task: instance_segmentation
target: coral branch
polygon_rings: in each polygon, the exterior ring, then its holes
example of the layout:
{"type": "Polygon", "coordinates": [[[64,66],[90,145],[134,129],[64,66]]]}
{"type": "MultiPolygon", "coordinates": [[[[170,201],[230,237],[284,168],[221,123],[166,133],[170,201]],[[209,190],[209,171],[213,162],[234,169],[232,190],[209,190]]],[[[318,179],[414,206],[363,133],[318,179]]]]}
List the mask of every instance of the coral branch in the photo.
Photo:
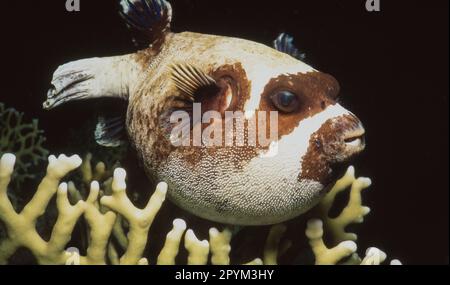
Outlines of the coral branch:
{"type": "Polygon", "coordinates": [[[185,235],[185,247],[189,254],[188,259],[188,265],[203,265],[207,264],[208,260],[209,250],[209,242],[206,240],[201,241],[197,239],[197,238],[192,230],[188,230],[185,235]]]}
{"type": "Polygon", "coordinates": [[[257,258],[243,265],[250,266],[255,266],[264,265],[264,264],[262,260],[263,259],[257,258]]]}
{"type": "Polygon", "coordinates": [[[84,216],[91,230],[90,233],[90,242],[87,251],[87,257],[82,260],[82,264],[102,265],[106,264],[105,259],[110,235],[116,219],[116,214],[110,211],[103,214],[100,211],[97,203],[100,189],[98,182],[93,181],[91,185],[89,196],[86,203],[87,204],[84,216]]]}
{"type": "Polygon", "coordinates": [[[7,192],[7,188],[11,180],[11,177],[14,169],[14,165],[16,160],[15,156],[11,154],[6,154],[2,156],[0,163],[0,218],[3,220],[13,219],[17,218],[17,214],[9,200],[7,192]]]}
{"type": "Polygon", "coordinates": [[[387,257],[386,253],[376,248],[371,248],[367,249],[365,258],[361,261],[361,265],[379,265],[385,261],[387,257]]]}
{"type": "Polygon", "coordinates": [[[47,169],[47,174],[39,185],[36,193],[30,202],[25,207],[22,213],[23,216],[34,222],[35,222],[37,218],[44,214],[44,212],[50,200],[55,194],[58,188],[58,185],[61,179],[70,172],[77,168],[81,165],[82,161],[80,157],[76,155],[71,157],[62,155],[57,158],[54,156],[49,156],[49,165],[47,169]]]}
{"type": "Polygon", "coordinates": [[[324,198],[320,203],[319,206],[326,230],[330,233],[335,244],[348,240],[357,241],[357,235],[353,233],[348,233],[345,231],[346,227],[353,223],[362,223],[364,220],[364,216],[370,213],[370,208],[362,206],[361,192],[366,189],[371,185],[371,180],[367,178],[355,178],[355,172],[354,167],[349,167],[344,177],[339,180],[328,194],[324,198]],[[329,218],[329,212],[338,194],[348,189],[351,185],[350,198],[346,207],[342,211],[338,217],[334,218],[329,218]]]}
{"type": "Polygon", "coordinates": [[[352,241],[348,241],[342,242],[334,248],[327,248],[323,240],[323,224],[321,220],[310,220],[307,225],[306,236],[308,237],[310,245],[316,258],[315,265],[336,265],[340,261],[356,252],[358,246],[352,241]]]}
{"type": "Polygon", "coordinates": [[[230,257],[229,257],[231,249],[230,242],[231,242],[232,234],[229,229],[225,229],[224,231],[220,232],[215,228],[211,228],[209,232],[210,240],[210,248],[212,256],[211,259],[211,263],[214,265],[230,265],[230,257]]]}
{"type": "Polygon", "coordinates": [[[163,183],[160,183],[145,209],[142,210],[135,207],[126,195],[126,182],[125,184],[126,172],[122,169],[117,169],[114,173],[114,177],[112,185],[112,196],[101,197],[100,204],[110,209],[126,218],[130,225],[130,230],[128,234],[128,243],[129,245],[125,253],[120,259],[120,263],[126,265],[137,265],[141,259],[146,246],[148,233],[155,217],[162,205],[165,199],[167,191],[167,184],[163,183]]]}
{"type": "MultiPolygon", "coordinates": [[[[124,254],[120,259],[120,264],[148,264],[148,260],[142,257],[147,241],[147,235],[153,220],[164,202],[167,189],[166,183],[160,183],[145,209],[141,210],[136,208],[127,197],[125,192],[126,186],[125,182],[126,172],[122,169],[116,170],[112,184],[113,196],[101,198],[101,204],[116,212],[108,211],[102,212],[99,205],[100,185],[95,181],[91,183],[89,195],[86,202],[82,200],[81,195],[72,182],[69,187],[65,182],[58,186],[61,179],[71,171],[79,167],[83,163],[78,156],[67,157],[63,155],[58,157],[50,156],[46,175],[40,184],[36,193],[20,214],[17,213],[8,198],[7,189],[13,172],[15,161],[15,156],[11,154],[4,154],[0,161],[0,218],[6,225],[8,238],[0,242],[0,263],[5,264],[13,253],[20,247],[28,248],[37,259],[39,264],[66,264],[78,259],[81,264],[107,264],[107,256],[114,257],[113,253],[107,253],[111,246],[109,242],[116,219],[116,213],[127,218],[130,225],[127,244],[129,244],[124,254]],[[65,246],[70,242],[72,233],[77,222],[83,214],[90,229],[89,236],[89,245],[87,249],[87,256],[74,255],[74,252],[64,250],[65,246]],[[57,193],[56,203],[59,215],[48,243],[39,235],[36,229],[36,221],[44,212],[48,205],[50,200],[57,193]],[[72,206],[67,195],[69,191],[76,204],[72,206]]],[[[85,177],[89,177],[90,169],[84,164],[85,177]]]]}
{"type": "Polygon", "coordinates": [[[74,206],[71,205],[68,198],[68,189],[66,183],[62,183],[59,187],[57,195],[57,207],[59,214],[50,239],[47,245],[47,253],[42,258],[42,263],[51,264],[54,259],[64,259],[64,256],[54,258],[62,254],[66,245],[70,241],[72,233],[77,221],[83,213],[86,207],[85,201],[80,201],[74,206]],[[51,255],[51,258],[46,257],[51,255]]]}
{"type": "Polygon", "coordinates": [[[185,221],[180,219],[176,219],[173,223],[173,228],[167,235],[165,243],[163,248],[160,253],[158,257],[157,264],[160,265],[175,265],[175,260],[179,252],[179,249],[182,237],[187,227],[185,221]]]}
{"type": "MultiPolygon", "coordinates": [[[[308,238],[316,260],[316,264],[366,265],[379,265],[385,261],[387,257],[384,252],[376,248],[370,248],[366,251],[366,255],[363,259],[356,253],[357,247],[355,241],[357,241],[357,235],[353,233],[349,233],[345,231],[347,226],[364,222],[364,217],[370,213],[370,208],[363,206],[361,193],[371,185],[371,180],[367,178],[355,178],[355,171],[354,167],[349,167],[346,173],[335,185],[319,204],[318,209],[322,220],[311,220],[308,224],[306,234],[308,238]],[[337,195],[350,188],[350,197],[348,203],[336,218],[330,218],[329,213],[335,202],[337,195]],[[326,231],[333,243],[338,245],[332,248],[328,248],[323,239],[324,233],[323,224],[325,227],[326,231]]],[[[402,264],[397,260],[393,260],[390,264],[402,264]]]]}

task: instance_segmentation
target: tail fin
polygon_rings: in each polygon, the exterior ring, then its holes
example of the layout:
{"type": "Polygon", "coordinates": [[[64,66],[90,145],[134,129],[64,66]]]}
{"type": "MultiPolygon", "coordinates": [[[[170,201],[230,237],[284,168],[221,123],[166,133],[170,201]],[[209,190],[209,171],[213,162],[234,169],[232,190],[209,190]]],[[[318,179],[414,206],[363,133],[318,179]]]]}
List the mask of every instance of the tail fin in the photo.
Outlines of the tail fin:
{"type": "Polygon", "coordinates": [[[128,99],[129,79],[133,72],[133,62],[129,56],[118,56],[120,57],[100,58],[94,58],[79,60],[60,66],[53,75],[52,86],[48,92],[47,96],[47,100],[44,104],[44,109],[52,109],[68,102],[99,98],[117,98],[128,99]]]}
{"type": "MultiPolygon", "coordinates": [[[[55,71],[52,82],[52,86],[48,92],[48,96],[47,100],[43,105],[46,110],[52,109],[69,102],[101,98],[115,98],[128,100],[130,87],[139,69],[140,68],[136,68],[136,63],[130,55],[106,58],[92,58],[71,62],[61,66],[55,71]]],[[[100,118],[96,129],[95,136],[97,143],[103,146],[114,147],[121,145],[124,141],[126,137],[125,126],[125,114],[115,114],[113,119],[100,118]]]]}

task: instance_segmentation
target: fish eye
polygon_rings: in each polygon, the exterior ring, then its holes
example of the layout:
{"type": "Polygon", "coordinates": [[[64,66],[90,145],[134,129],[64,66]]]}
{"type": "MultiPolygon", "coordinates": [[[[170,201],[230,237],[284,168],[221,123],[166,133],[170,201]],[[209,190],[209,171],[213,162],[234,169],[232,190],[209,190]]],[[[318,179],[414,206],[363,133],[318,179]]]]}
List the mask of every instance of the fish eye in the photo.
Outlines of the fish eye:
{"type": "Polygon", "coordinates": [[[271,96],[272,101],[276,108],[282,112],[287,113],[291,113],[297,110],[299,106],[299,100],[297,95],[289,91],[280,91],[271,96]]]}

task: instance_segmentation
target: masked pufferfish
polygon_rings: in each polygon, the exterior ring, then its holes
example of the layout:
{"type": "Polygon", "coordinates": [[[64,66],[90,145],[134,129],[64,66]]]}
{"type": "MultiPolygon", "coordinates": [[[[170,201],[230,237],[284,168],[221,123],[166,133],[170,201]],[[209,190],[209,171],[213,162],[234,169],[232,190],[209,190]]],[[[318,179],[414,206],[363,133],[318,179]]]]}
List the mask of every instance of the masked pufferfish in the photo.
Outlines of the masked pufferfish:
{"type": "MultiPolygon", "coordinates": [[[[274,42],[274,48],[241,39],[187,32],[174,33],[169,30],[172,14],[171,4],[163,0],[121,0],[122,15],[130,27],[140,32],[147,40],[147,48],[132,54],[117,57],[83,59],[60,66],[55,72],[44,108],[50,109],[71,101],[106,97],[123,99],[128,102],[127,116],[99,120],[96,132],[97,143],[108,146],[117,146],[126,135],[136,150],[149,178],[167,182],[169,199],[180,207],[195,215],[216,222],[238,225],[267,225],[283,222],[301,215],[316,205],[334,182],[334,166],[344,163],[364,150],[364,128],[357,117],[337,103],[340,86],[332,76],[316,70],[301,61],[302,55],[294,45],[292,37],[282,33],[274,42]],[[218,147],[174,147],[169,134],[174,127],[170,122],[171,113],[178,110],[192,111],[193,103],[201,103],[202,112],[213,111],[242,111],[248,119],[262,111],[278,111],[278,135],[269,147],[248,146],[218,147]],[[276,155],[267,155],[275,144],[278,150],[276,155]]],[[[199,122],[204,129],[206,124],[199,122]]]]}

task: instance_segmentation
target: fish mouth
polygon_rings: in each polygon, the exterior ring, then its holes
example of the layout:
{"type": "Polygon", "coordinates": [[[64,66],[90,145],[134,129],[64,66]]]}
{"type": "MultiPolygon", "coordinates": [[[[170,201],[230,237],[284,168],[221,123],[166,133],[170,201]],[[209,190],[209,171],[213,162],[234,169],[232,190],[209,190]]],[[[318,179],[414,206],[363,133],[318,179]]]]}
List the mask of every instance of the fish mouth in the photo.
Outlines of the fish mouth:
{"type": "Polygon", "coordinates": [[[343,125],[341,128],[341,134],[338,139],[335,146],[339,151],[331,153],[332,157],[332,161],[336,163],[343,163],[347,162],[358,155],[365,150],[366,146],[366,141],[365,136],[366,132],[361,122],[357,118],[352,116],[353,117],[345,117],[343,125]]]}
{"type": "Polygon", "coordinates": [[[350,131],[345,134],[343,139],[345,144],[346,148],[355,149],[359,149],[364,150],[365,146],[365,129],[361,126],[359,126],[358,129],[350,131]]]}

